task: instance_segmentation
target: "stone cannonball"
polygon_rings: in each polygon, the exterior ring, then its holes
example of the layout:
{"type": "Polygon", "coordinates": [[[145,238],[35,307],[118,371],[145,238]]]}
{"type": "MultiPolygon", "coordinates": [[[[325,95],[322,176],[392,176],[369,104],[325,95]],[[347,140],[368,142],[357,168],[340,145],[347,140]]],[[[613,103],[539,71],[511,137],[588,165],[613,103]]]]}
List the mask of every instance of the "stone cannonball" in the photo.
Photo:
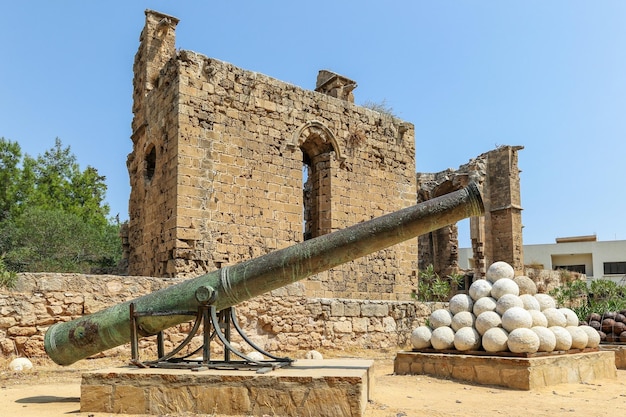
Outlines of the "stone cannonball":
{"type": "Polygon", "coordinates": [[[481,337],[479,333],[472,327],[463,327],[456,332],[454,336],[454,345],[457,350],[461,351],[478,350],[481,345],[481,337]]]}
{"type": "Polygon", "coordinates": [[[566,317],[562,312],[555,308],[548,308],[541,311],[545,316],[548,322],[548,327],[558,326],[561,327],[566,327],[567,321],[566,317]]]}
{"type": "Polygon", "coordinates": [[[501,261],[497,261],[490,265],[486,273],[486,279],[493,283],[503,278],[514,279],[514,270],[511,265],[505,262],[501,261]]]}
{"type": "Polygon", "coordinates": [[[535,326],[530,329],[536,333],[539,338],[540,344],[538,350],[540,352],[551,352],[555,349],[556,343],[556,337],[554,333],[549,329],[545,327],[535,326]]]}
{"type": "Polygon", "coordinates": [[[532,317],[528,311],[521,307],[512,307],[505,312],[502,316],[502,327],[511,333],[513,330],[521,328],[526,328],[530,329],[532,326],[532,317]]]}
{"type": "Polygon", "coordinates": [[[580,328],[587,334],[588,338],[588,342],[586,347],[591,348],[595,348],[599,346],[600,342],[600,335],[598,331],[592,327],[587,325],[580,326],[580,328]]]}
{"type": "Polygon", "coordinates": [[[558,351],[566,351],[570,349],[572,344],[572,337],[570,333],[563,327],[557,326],[553,326],[548,328],[555,334],[556,339],[556,343],[555,350],[558,351]]]}
{"type": "Polygon", "coordinates": [[[465,294],[455,294],[449,301],[449,307],[450,312],[454,315],[460,312],[464,311],[468,312],[472,312],[473,304],[473,300],[469,295],[465,294]]]}
{"type": "Polygon", "coordinates": [[[492,283],[484,279],[478,279],[471,284],[468,292],[471,298],[475,301],[481,298],[485,297],[489,297],[491,295],[492,283]]]}
{"type": "Polygon", "coordinates": [[[529,328],[517,328],[510,332],[509,335],[507,344],[510,351],[516,353],[534,353],[538,351],[540,344],[539,336],[529,328]]]}
{"type": "Polygon", "coordinates": [[[315,350],[310,350],[305,353],[305,359],[322,360],[323,360],[323,355],[319,352],[315,350]]]}
{"type": "Polygon", "coordinates": [[[582,329],[578,326],[566,326],[565,329],[569,332],[572,337],[571,349],[583,349],[587,347],[588,339],[587,333],[582,329]]]}
{"type": "Polygon", "coordinates": [[[535,297],[539,303],[541,311],[542,311],[547,308],[555,308],[556,304],[554,300],[550,295],[542,293],[536,293],[535,297]]]}
{"type": "Polygon", "coordinates": [[[512,294],[518,297],[519,293],[519,288],[515,282],[511,279],[507,278],[502,278],[492,284],[491,296],[497,300],[501,297],[506,294],[512,294]]]}
{"type": "Polygon", "coordinates": [[[562,313],[563,313],[566,318],[566,327],[569,326],[577,326],[579,325],[579,321],[578,317],[574,311],[568,308],[559,308],[558,310],[562,313]]]}
{"type": "Polygon", "coordinates": [[[475,320],[475,316],[470,312],[466,311],[462,311],[455,314],[452,319],[451,327],[455,332],[464,327],[474,327],[475,320]]]}
{"type": "Polygon", "coordinates": [[[422,349],[431,347],[431,342],[432,330],[427,326],[419,326],[412,331],[410,339],[412,346],[417,349],[422,349]]]}
{"type": "Polygon", "coordinates": [[[502,328],[498,327],[493,327],[486,331],[482,338],[482,345],[485,351],[490,352],[503,352],[508,350],[508,332],[502,328]]]}
{"type": "Polygon", "coordinates": [[[543,313],[541,311],[537,310],[527,310],[531,315],[533,322],[533,327],[548,327],[548,323],[547,319],[543,313]]]}
{"type": "Polygon", "coordinates": [[[536,284],[533,280],[526,276],[517,276],[512,279],[518,284],[519,290],[520,295],[524,294],[533,295],[537,294],[537,288],[536,284]]]}
{"type": "Polygon", "coordinates": [[[265,359],[263,355],[260,352],[256,351],[252,351],[246,354],[251,359],[255,361],[261,361],[265,359]]]}
{"type": "Polygon", "coordinates": [[[528,294],[522,294],[519,296],[523,303],[526,310],[535,310],[539,311],[541,310],[540,305],[536,298],[532,295],[528,294]]]}
{"type": "Polygon", "coordinates": [[[19,357],[14,359],[10,362],[8,366],[11,371],[15,372],[19,372],[33,369],[33,365],[32,362],[27,358],[19,357]]]}
{"type": "Polygon", "coordinates": [[[496,306],[496,312],[501,315],[505,313],[504,312],[513,307],[519,307],[524,308],[524,304],[520,297],[513,294],[505,294],[497,299],[496,306]]]}
{"type": "Polygon", "coordinates": [[[451,325],[452,315],[449,310],[445,309],[438,309],[433,311],[429,317],[429,325],[433,330],[439,327],[449,326],[451,325]]]}
{"type": "Polygon", "coordinates": [[[477,318],[482,312],[489,311],[495,311],[496,307],[496,300],[491,297],[482,297],[474,302],[473,311],[474,314],[477,318]]]}
{"type": "Polygon", "coordinates": [[[497,327],[501,327],[502,323],[501,316],[497,312],[493,311],[485,311],[476,317],[474,328],[483,336],[489,329],[497,327]]]}
{"type": "Polygon", "coordinates": [[[440,327],[433,330],[431,338],[431,343],[433,348],[439,350],[452,349],[454,345],[454,331],[449,327],[440,327]]]}

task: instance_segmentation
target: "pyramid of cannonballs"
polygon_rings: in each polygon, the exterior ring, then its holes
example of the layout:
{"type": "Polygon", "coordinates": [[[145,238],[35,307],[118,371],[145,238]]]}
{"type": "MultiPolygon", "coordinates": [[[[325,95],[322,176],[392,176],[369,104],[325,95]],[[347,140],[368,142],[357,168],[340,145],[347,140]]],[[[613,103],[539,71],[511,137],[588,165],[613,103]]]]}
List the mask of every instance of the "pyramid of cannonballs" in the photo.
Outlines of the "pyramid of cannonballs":
{"type": "Polygon", "coordinates": [[[537,293],[536,285],[527,277],[521,276],[515,277],[513,268],[505,262],[499,261],[489,266],[485,279],[479,279],[472,283],[467,294],[458,294],[449,299],[449,308],[435,310],[429,317],[428,324],[414,329],[411,335],[411,343],[415,349],[433,348],[439,350],[474,351],[528,353],[562,351],[597,347],[600,342],[600,336],[596,330],[587,325],[579,326],[578,316],[569,308],[558,308],[553,298],[546,294],[537,293]]]}

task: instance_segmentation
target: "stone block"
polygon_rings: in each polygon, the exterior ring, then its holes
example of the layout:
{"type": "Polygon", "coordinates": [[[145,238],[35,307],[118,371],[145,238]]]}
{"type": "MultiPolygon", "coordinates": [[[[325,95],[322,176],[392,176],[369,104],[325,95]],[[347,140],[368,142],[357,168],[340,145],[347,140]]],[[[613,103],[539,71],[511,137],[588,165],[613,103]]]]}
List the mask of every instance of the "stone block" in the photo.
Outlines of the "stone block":
{"type": "Polygon", "coordinates": [[[388,315],[389,308],[387,304],[379,303],[366,303],[361,306],[361,314],[365,317],[384,317],[388,315]]]}
{"type": "Polygon", "coordinates": [[[121,384],[116,386],[114,391],[112,400],[113,404],[113,412],[119,414],[141,414],[145,412],[146,408],[146,401],[144,389],[130,385],[125,385],[121,384]]]}
{"type": "Polygon", "coordinates": [[[352,326],[352,322],[348,321],[341,321],[333,323],[333,331],[337,333],[352,333],[353,329],[352,326]]]}
{"type": "Polygon", "coordinates": [[[108,384],[104,381],[105,384],[101,385],[92,384],[86,385],[81,385],[80,405],[81,410],[108,413],[114,412],[112,406],[114,399],[112,394],[114,386],[108,384]]]}
{"type": "Polygon", "coordinates": [[[131,414],[170,415],[206,414],[233,415],[310,415],[331,417],[362,416],[368,403],[370,390],[373,385],[373,361],[365,360],[299,360],[292,365],[263,374],[247,370],[209,370],[194,372],[189,370],[122,368],[95,371],[84,374],[81,386],[81,413],[98,412],[125,412],[131,414]]]}
{"type": "Polygon", "coordinates": [[[358,333],[366,333],[368,330],[369,323],[369,319],[365,317],[357,317],[352,319],[352,328],[353,332],[358,333]]]}
{"type": "Polygon", "coordinates": [[[610,351],[614,352],[615,358],[615,364],[617,369],[626,369],[626,345],[618,345],[604,344],[600,345],[600,349],[604,351],[610,351]]]}
{"type": "Polygon", "coordinates": [[[330,306],[331,308],[331,316],[336,317],[340,317],[344,316],[345,308],[345,304],[341,301],[333,301],[330,306]]]}
{"type": "Polygon", "coordinates": [[[344,301],[344,315],[347,317],[359,317],[361,314],[361,308],[359,303],[346,301],[345,303],[344,301]]]}
{"type": "Polygon", "coordinates": [[[398,374],[423,374],[487,385],[493,385],[522,390],[531,390],[564,383],[585,383],[601,378],[617,378],[613,352],[593,351],[581,352],[577,350],[566,354],[545,354],[529,357],[520,357],[513,354],[489,355],[471,355],[459,353],[446,353],[407,351],[398,353],[394,362],[394,372],[398,374]]]}

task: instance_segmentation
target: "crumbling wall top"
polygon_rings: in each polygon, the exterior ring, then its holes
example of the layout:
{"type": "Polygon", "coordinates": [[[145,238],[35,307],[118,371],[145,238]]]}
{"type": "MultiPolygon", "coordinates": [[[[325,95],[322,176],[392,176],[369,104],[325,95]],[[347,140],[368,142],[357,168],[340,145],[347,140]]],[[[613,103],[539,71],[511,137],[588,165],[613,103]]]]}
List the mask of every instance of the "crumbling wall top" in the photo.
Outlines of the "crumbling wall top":
{"type": "Polygon", "coordinates": [[[348,78],[327,70],[319,70],[317,79],[315,91],[319,92],[344,100],[354,103],[354,96],[352,92],[357,86],[356,82],[348,78]]]}

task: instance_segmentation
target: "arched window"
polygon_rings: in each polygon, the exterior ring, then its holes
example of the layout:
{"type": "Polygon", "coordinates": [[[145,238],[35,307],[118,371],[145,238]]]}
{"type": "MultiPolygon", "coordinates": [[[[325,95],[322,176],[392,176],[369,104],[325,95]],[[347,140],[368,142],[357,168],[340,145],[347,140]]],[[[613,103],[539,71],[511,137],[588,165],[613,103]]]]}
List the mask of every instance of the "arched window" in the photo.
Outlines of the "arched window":
{"type": "Polygon", "coordinates": [[[304,240],[305,240],[331,232],[331,189],[330,158],[332,154],[332,147],[329,149],[319,148],[312,146],[320,137],[309,138],[313,143],[308,140],[303,145],[303,226],[304,240]],[[313,149],[321,153],[314,154],[310,154],[313,149]]]}
{"type": "Polygon", "coordinates": [[[343,167],[345,162],[333,133],[322,123],[314,120],[305,123],[294,132],[292,142],[288,145],[293,149],[300,148],[303,156],[302,165],[303,219],[303,236],[305,240],[332,232],[331,199],[331,191],[332,167],[343,167]]]}

